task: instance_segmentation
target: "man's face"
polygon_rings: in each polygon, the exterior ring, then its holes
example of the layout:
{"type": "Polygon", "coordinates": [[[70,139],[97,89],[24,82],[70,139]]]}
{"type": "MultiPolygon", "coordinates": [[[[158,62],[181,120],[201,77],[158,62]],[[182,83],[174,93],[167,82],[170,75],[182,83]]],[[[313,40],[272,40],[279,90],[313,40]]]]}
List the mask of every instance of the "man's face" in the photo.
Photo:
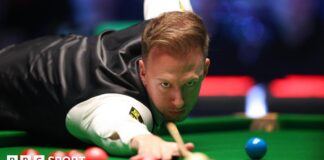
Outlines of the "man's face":
{"type": "Polygon", "coordinates": [[[186,118],[193,108],[197,101],[201,83],[207,72],[208,68],[210,62],[208,58],[204,59],[200,49],[193,49],[187,56],[177,55],[169,50],[159,48],[155,48],[152,48],[146,61],[141,60],[139,63],[140,67],[140,75],[143,83],[148,93],[151,100],[158,111],[169,121],[180,121],[186,118]]]}

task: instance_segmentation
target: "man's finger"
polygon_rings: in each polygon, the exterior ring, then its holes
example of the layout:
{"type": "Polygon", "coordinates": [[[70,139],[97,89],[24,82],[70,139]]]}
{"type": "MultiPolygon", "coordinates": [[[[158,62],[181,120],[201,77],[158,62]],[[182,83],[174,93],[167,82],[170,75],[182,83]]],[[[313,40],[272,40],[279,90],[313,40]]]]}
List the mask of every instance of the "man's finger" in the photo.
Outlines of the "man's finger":
{"type": "Polygon", "coordinates": [[[194,144],[192,143],[186,143],[185,146],[185,148],[191,152],[192,152],[194,148],[194,144]]]}

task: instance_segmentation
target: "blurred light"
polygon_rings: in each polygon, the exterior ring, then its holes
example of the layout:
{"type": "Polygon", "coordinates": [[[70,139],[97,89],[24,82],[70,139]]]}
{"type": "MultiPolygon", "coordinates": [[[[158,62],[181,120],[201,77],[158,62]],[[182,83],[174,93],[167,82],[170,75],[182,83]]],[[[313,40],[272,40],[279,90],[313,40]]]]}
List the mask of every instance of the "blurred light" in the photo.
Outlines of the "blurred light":
{"type": "Polygon", "coordinates": [[[200,91],[199,96],[245,96],[249,89],[250,88],[254,85],[254,81],[251,77],[247,76],[207,76],[202,82],[200,91]]]}
{"type": "Polygon", "coordinates": [[[248,91],[246,98],[246,106],[245,115],[250,118],[259,118],[264,116],[267,114],[267,110],[266,95],[266,90],[264,85],[262,84],[258,84],[254,86],[248,91]]]}
{"type": "Polygon", "coordinates": [[[269,86],[270,93],[272,97],[279,98],[323,98],[324,96],[324,76],[322,75],[288,75],[284,78],[280,79],[276,79],[271,82],[269,86]]]}

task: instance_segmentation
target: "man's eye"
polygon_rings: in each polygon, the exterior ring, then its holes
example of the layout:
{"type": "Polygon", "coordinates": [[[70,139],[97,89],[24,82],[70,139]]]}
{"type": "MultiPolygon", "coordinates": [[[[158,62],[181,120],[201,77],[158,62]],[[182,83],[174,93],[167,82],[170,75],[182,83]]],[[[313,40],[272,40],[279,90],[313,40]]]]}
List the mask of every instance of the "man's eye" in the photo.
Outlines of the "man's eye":
{"type": "Polygon", "coordinates": [[[161,86],[164,88],[169,88],[170,87],[170,83],[166,82],[162,82],[164,83],[161,83],[161,86]]]}
{"type": "Polygon", "coordinates": [[[186,86],[191,87],[195,85],[196,83],[196,81],[192,80],[190,82],[189,80],[186,84],[186,86]]]}

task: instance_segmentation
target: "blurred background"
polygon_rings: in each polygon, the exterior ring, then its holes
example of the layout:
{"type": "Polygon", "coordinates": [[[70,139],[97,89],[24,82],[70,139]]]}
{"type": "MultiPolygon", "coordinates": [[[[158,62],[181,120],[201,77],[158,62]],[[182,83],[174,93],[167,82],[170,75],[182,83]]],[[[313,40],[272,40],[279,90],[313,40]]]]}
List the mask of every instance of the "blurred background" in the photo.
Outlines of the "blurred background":
{"type": "MultiPolygon", "coordinates": [[[[211,39],[209,53],[212,62],[209,74],[212,79],[203,85],[201,97],[207,98],[200,101],[202,107],[194,112],[198,114],[211,113],[227,113],[241,110],[246,107],[248,100],[247,96],[255,90],[260,97],[259,89],[265,95],[261,97],[268,106],[270,111],[283,111],[284,106],[298,106],[293,111],[297,111],[304,113],[324,113],[324,28],[324,0],[282,0],[278,1],[268,0],[191,0],[192,6],[195,12],[202,17],[207,27],[211,39]],[[224,107],[216,108],[217,104],[224,107]],[[203,86],[208,86],[208,91],[203,86]]],[[[54,1],[34,0],[0,0],[0,48],[44,35],[58,34],[62,35],[69,34],[94,35],[105,29],[117,29],[111,26],[117,24],[127,26],[143,20],[143,0],[58,0],[54,1]]]]}

